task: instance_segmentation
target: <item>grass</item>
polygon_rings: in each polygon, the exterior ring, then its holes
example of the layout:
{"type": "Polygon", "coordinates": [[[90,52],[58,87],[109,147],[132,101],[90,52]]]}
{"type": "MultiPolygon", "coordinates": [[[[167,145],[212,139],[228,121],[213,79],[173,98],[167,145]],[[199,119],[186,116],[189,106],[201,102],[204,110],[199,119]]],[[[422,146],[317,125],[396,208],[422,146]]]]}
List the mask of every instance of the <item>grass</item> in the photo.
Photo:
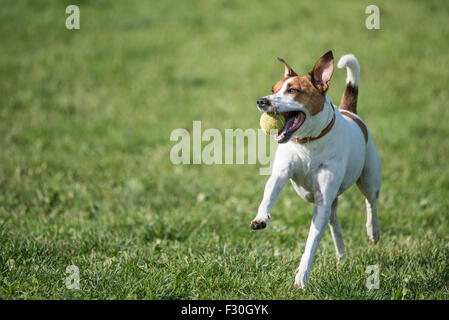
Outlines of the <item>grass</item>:
{"type": "MultiPolygon", "coordinates": [[[[0,297],[4,299],[449,299],[449,198],[448,137],[449,27],[447,1],[322,1],[318,2],[228,1],[78,1],[81,12],[81,30],[65,30],[65,8],[71,1],[7,1],[0,12],[0,297]],[[362,73],[359,98],[359,113],[369,125],[383,160],[383,182],[378,213],[383,234],[377,247],[367,243],[363,196],[353,187],[340,198],[339,215],[348,254],[347,263],[338,268],[329,230],[321,241],[312,270],[310,287],[302,293],[293,289],[294,273],[303,251],[314,207],[298,198],[291,186],[286,186],[272,212],[273,220],[265,231],[251,233],[247,224],[255,216],[267,177],[258,175],[259,165],[202,165],[174,166],[170,161],[170,132],[176,128],[192,129],[192,120],[201,120],[204,128],[259,128],[255,99],[266,94],[282,74],[282,66],[273,59],[278,55],[286,59],[297,72],[304,74],[327,49],[332,49],[336,58],[351,51],[361,61],[362,73]],[[364,9],[370,4],[379,5],[381,30],[366,30],[364,9]],[[80,269],[80,290],[68,290],[64,284],[66,266],[74,264],[80,269]],[[367,265],[379,265],[380,289],[366,290],[367,265]]],[[[338,103],[344,88],[345,71],[336,70],[328,94],[338,103]]]]}

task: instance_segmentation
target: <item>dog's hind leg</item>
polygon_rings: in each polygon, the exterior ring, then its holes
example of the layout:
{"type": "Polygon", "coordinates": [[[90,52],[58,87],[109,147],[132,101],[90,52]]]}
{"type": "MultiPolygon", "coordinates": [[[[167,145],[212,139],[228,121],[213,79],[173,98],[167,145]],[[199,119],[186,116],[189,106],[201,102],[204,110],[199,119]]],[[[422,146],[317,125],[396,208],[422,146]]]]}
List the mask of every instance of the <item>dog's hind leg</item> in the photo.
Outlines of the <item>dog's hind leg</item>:
{"type": "Polygon", "coordinates": [[[370,137],[368,142],[365,166],[359,179],[357,184],[361,192],[365,195],[366,199],[365,201],[366,205],[367,215],[366,228],[369,240],[375,244],[379,241],[380,235],[380,224],[377,215],[377,202],[378,200],[381,182],[381,161],[377,150],[370,137]]]}
{"type": "Polygon", "coordinates": [[[379,241],[380,237],[380,225],[379,221],[377,217],[377,206],[376,204],[377,200],[371,201],[367,199],[365,201],[366,204],[367,216],[366,228],[369,240],[374,244],[375,244],[379,241]]]}
{"type": "Polygon", "coordinates": [[[337,262],[339,264],[345,260],[346,256],[344,244],[343,239],[341,226],[337,217],[338,198],[336,198],[333,203],[331,209],[331,213],[330,217],[329,222],[330,229],[336,252],[337,262]]]}

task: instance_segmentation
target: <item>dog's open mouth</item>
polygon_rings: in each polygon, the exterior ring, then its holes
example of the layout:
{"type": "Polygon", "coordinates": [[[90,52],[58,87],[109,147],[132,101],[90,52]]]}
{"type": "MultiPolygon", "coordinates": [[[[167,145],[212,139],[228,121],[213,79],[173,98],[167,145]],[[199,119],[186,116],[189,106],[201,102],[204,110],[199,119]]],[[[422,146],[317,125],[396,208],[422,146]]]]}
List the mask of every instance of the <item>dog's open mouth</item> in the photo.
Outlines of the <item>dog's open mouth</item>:
{"type": "Polygon", "coordinates": [[[291,112],[284,112],[283,114],[286,120],[286,122],[283,128],[277,136],[276,139],[278,143],[283,143],[289,140],[294,132],[301,127],[301,126],[304,122],[306,118],[306,114],[300,111],[293,111],[291,112]]]}

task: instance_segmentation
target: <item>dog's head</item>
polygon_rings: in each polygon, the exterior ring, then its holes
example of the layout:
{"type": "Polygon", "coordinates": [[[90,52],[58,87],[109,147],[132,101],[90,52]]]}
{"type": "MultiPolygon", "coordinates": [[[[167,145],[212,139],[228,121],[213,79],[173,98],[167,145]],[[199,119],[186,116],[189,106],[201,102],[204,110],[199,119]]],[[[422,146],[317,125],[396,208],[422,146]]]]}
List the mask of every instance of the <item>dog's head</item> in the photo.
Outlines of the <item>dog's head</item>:
{"type": "Polygon", "coordinates": [[[306,76],[298,76],[286,62],[280,58],[277,59],[285,66],[284,77],[275,84],[272,89],[272,94],[261,98],[257,100],[259,110],[266,112],[276,112],[281,113],[285,116],[286,120],[284,127],[279,133],[276,139],[278,143],[283,143],[288,141],[293,135],[297,135],[305,128],[314,126],[313,116],[324,110],[323,109],[326,98],[326,94],[334,68],[334,61],[332,51],[327,51],[316,63],[312,70],[306,76]]]}

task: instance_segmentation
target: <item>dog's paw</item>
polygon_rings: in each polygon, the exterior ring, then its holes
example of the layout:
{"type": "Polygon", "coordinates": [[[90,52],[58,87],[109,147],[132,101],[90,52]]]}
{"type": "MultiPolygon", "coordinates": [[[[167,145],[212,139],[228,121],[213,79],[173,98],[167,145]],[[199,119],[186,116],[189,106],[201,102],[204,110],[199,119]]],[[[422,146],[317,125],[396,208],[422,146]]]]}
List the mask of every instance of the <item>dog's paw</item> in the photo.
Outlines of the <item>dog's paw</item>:
{"type": "Polygon", "coordinates": [[[372,226],[367,226],[367,232],[369,240],[372,244],[376,245],[378,242],[380,238],[381,230],[380,232],[380,227],[377,225],[370,225],[372,226]]]}
{"type": "Polygon", "coordinates": [[[258,230],[263,229],[266,227],[266,222],[262,220],[252,220],[250,224],[250,229],[254,230],[258,230]]]}
{"type": "Polygon", "coordinates": [[[337,256],[337,266],[341,266],[344,265],[344,264],[346,260],[346,254],[342,254],[341,256],[337,256]]]}
{"type": "Polygon", "coordinates": [[[295,281],[294,283],[294,287],[299,290],[305,290],[308,283],[308,276],[306,271],[302,271],[298,268],[296,271],[295,281]]]}
{"type": "Polygon", "coordinates": [[[369,240],[371,243],[371,244],[376,245],[378,242],[380,238],[381,237],[370,237],[369,240]]]}

